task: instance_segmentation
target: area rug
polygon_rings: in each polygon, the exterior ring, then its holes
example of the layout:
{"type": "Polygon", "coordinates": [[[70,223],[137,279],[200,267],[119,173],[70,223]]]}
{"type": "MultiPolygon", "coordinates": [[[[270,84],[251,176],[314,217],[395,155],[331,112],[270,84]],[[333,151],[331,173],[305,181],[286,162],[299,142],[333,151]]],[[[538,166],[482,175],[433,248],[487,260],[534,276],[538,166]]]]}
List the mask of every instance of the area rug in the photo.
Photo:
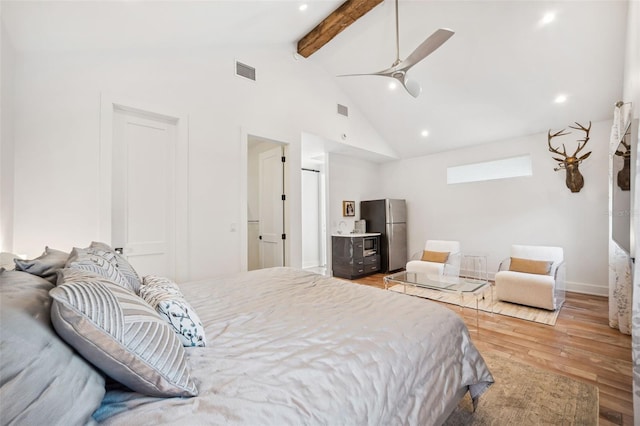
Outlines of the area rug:
{"type": "MultiPolygon", "coordinates": [[[[486,289],[484,296],[478,302],[478,309],[484,311],[517,318],[553,326],[556,323],[560,310],[551,311],[500,301],[494,299],[492,304],[492,289],[486,289]]],[[[406,294],[425,298],[451,304],[462,305],[466,307],[475,309],[476,305],[476,297],[472,295],[466,295],[462,303],[459,295],[451,293],[406,285],[406,294]]],[[[405,286],[401,284],[397,284],[389,288],[389,290],[401,293],[405,293],[405,286]]]]}
{"type": "Polygon", "coordinates": [[[484,358],[496,381],[480,398],[476,411],[472,413],[472,402],[467,394],[444,424],[445,426],[479,425],[598,425],[599,415],[599,392],[596,386],[574,380],[495,355],[483,354],[484,358]]]}

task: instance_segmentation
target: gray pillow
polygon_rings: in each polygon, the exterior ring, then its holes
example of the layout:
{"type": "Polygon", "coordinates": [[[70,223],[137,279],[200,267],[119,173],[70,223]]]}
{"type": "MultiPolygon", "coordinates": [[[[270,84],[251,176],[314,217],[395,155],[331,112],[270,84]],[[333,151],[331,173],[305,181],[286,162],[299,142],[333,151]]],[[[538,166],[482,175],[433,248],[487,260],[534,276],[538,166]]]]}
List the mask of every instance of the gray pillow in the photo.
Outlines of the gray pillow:
{"type": "Polygon", "coordinates": [[[45,247],[45,250],[43,254],[37,258],[30,260],[14,259],[16,270],[27,272],[31,274],[39,276],[47,280],[53,284],[55,284],[57,278],[56,273],[57,270],[65,266],[69,255],[68,253],[58,250],[45,247]]]}
{"type": "MultiPolygon", "coordinates": [[[[48,281],[36,275],[32,275],[26,272],[0,269],[0,299],[4,305],[13,307],[15,309],[24,312],[48,327],[51,328],[50,312],[51,300],[48,292],[55,286],[48,281]]],[[[4,325],[2,327],[4,331],[4,325]]]]}
{"type": "Polygon", "coordinates": [[[78,425],[92,423],[91,415],[100,405],[105,393],[105,382],[103,376],[82,358],[76,354],[51,330],[44,327],[27,314],[14,309],[3,301],[0,311],[0,321],[2,328],[0,335],[0,405],[0,424],[45,425],[78,425]]]}
{"type": "Polygon", "coordinates": [[[191,377],[183,347],[173,331],[146,302],[128,290],[112,282],[97,280],[68,281],[49,292],[54,299],[51,310],[52,322],[59,335],[90,362],[112,378],[140,393],[152,396],[197,396],[197,389],[191,377]]]}

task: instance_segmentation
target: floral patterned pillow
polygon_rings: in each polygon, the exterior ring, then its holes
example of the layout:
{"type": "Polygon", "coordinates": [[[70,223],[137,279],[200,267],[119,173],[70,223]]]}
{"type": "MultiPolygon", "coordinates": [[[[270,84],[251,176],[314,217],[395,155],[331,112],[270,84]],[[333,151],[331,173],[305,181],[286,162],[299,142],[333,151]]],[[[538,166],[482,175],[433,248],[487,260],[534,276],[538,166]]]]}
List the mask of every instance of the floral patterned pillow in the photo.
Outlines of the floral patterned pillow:
{"type": "Polygon", "coordinates": [[[164,320],[168,322],[177,335],[183,346],[194,347],[202,347],[206,346],[206,339],[203,325],[195,311],[185,299],[176,283],[167,278],[151,275],[143,277],[142,284],[139,295],[157,311],[164,320]]]}

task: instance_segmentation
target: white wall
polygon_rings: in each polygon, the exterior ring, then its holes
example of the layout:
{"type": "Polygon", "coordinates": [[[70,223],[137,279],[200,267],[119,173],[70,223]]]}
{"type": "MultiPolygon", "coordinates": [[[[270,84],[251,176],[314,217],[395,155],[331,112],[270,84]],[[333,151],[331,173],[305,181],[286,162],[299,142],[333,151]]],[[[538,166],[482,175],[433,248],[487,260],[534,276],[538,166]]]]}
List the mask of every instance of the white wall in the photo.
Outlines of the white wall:
{"type": "MultiPolygon", "coordinates": [[[[420,251],[426,239],[460,240],[463,252],[482,253],[487,255],[489,272],[495,272],[501,259],[509,256],[510,244],[529,244],[562,246],[565,251],[568,288],[577,291],[607,295],[608,268],[608,144],[611,121],[593,123],[590,141],[583,152],[594,151],[580,167],[585,180],[584,188],[578,193],[572,193],[566,188],[564,171],[553,172],[555,165],[548,150],[546,133],[497,142],[491,144],[385,164],[382,168],[383,188],[386,198],[406,198],[408,207],[409,253],[420,251]],[[532,157],[533,176],[453,185],[446,185],[446,167],[510,157],[530,153],[532,157]]],[[[576,139],[583,136],[573,131],[576,139]]]]}
{"type": "Polygon", "coordinates": [[[360,201],[365,200],[382,198],[384,193],[381,189],[380,164],[345,155],[330,153],[328,162],[329,170],[328,176],[329,182],[329,192],[328,196],[329,202],[329,235],[338,232],[341,221],[345,223],[346,232],[351,232],[354,228],[354,222],[360,218],[360,201]],[[343,217],[342,206],[342,201],[355,201],[356,209],[354,217],[343,217]]]}
{"type": "Polygon", "coordinates": [[[635,118],[640,118],[640,21],[640,0],[629,1],[628,10],[627,35],[626,41],[624,78],[623,99],[624,102],[633,102],[633,113],[635,118]]]}
{"type": "MultiPolygon", "coordinates": [[[[0,251],[13,252],[14,193],[14,117],[13,105],[14,95],[14,79],[15,54],[3,22],[0,25],[0,137],[0,251]]],[[[0,17],[2,8],[0,1],[0,17]]]]}
{"type": "Polygon", "coordinates": [[[246,224],[246,213],[242,207],[246,147],[242,145],[243,134],[250,134],[290,143],[289,214],[290,221],[291,265],[300,266],[300,138],[303,130],[337,141],[346,132],[350,145],[366,147],[387,156],[394,153],[352,106],[349,121],[336,113],[336,103],[351,106],[351,102],[336,87],[332,78],[306,61],[294,59],[289,47],[258,50],[205,49],[81,52],[21,55],[16,63],[15,84],[15,208],[14,249],[31,256],[40,254],[45,244],[68,251],[72,246],[85,245],[99,236],[99,140],[100,94],[107,93],[112,99],[127,99],[141,104],[156,105],[189,115],[189,276],[193,279],[240,270],[246,246],[246,232],[230,232],[230,224],[246,224]],[[257,81],[251,82],[234,76],[234,58],[257,68],[257,81]]]}

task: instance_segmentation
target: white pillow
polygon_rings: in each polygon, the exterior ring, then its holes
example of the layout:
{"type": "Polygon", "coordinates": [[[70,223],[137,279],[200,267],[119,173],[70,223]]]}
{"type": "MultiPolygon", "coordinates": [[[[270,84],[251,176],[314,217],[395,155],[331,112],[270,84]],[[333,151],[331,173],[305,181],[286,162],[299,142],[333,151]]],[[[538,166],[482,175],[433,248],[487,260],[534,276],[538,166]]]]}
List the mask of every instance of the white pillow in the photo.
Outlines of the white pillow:
{"type": "Polygon", "coordinates": [[[206,346],[206,339],[203,325],[195,311],[185,299],[178,286],[174,282],[167,278],[150,275],[144,277],[142,285],[140,288],[140,296],[159,313],[162,318],[166,320],[173,329],[184,346],[193,347],[202,347],[206,346]]]}

